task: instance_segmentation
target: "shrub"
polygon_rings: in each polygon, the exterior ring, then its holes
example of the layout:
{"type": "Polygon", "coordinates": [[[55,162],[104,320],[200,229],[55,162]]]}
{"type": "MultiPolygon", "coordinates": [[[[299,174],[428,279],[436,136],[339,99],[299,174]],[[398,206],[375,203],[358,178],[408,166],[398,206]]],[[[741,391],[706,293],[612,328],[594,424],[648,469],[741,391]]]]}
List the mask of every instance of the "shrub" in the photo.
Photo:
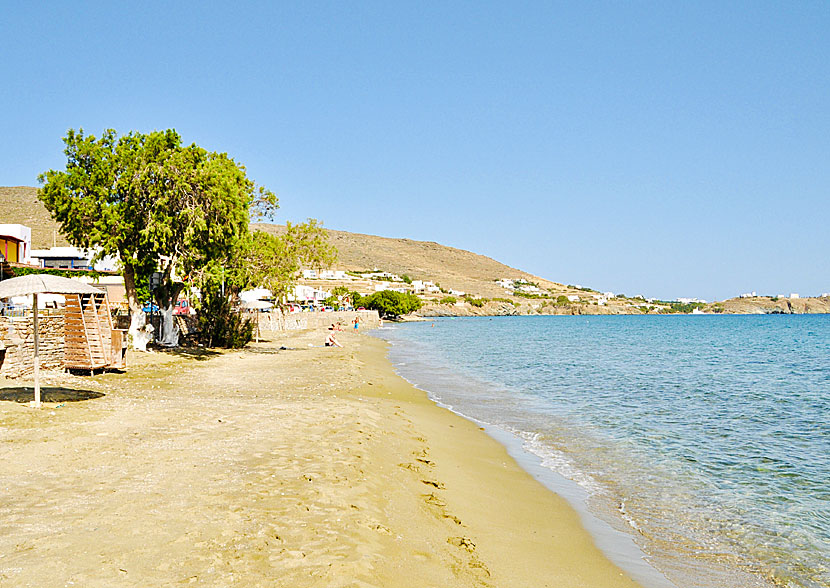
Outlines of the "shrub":
{"type": "Polygon", "coordinates": [[[439,300],[439,304],[453,305],[457,302],[456,298],[452,296],[446,296],[439,300]]]}
{"type": "Polygon", "coordinates": [[[368,309],[377,310],[384,317],[395,318],[413,312],[421,307],[422,301],[416,295],[409,293],[402,293],[389,290],[383,290],[370,296],[361,298],[361,305],[368,309]]]}
{"type": "Polygon", "coordinates": [[[245,318],[239,313],[234,311],[229,296],[224,296],[218,291],[207,288],[202,290],[201,297],[197,305],[197,320],[199,329],[198,340],[209,347],[242,348],[253,338],[254,322],[245,318]]]}

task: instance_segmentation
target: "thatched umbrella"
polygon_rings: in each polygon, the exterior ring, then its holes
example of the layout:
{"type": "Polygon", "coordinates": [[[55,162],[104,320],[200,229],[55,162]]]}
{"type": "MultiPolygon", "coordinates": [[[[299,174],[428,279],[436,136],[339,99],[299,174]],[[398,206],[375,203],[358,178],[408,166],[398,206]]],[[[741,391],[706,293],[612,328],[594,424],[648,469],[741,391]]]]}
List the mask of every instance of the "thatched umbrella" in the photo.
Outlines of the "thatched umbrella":
{"type": "Polygon", "coordinates": [[[99,290],[87,284],[63,277],[47,274],[32,274],[0,281],[0,299],[28,295],[32,295],[34,343],[34,378],[35,382],[34,401],[34,407],[40,407],[41,403],[39,376],[39,345],[38,322],[38,294],[44,293],[61,294],[89,294],[101,293],[99,290]]]}

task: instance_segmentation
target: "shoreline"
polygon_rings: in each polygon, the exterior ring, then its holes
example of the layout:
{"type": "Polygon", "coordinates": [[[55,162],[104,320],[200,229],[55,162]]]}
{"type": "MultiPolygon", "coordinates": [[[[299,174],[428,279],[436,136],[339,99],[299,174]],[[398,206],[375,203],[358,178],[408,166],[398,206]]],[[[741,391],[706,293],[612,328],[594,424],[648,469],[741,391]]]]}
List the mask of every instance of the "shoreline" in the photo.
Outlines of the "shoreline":
{"type": "MultiPolygon", "coordinates": [[[[364,334],[342,333],[343,349],[324,348],[319,330],[294,333],[264,333],[267,340],[240,351],[133,355],[128,373],[84,377],[45,373],[46,407],[38,412],[16,401],[0,402],[0,468],[4,482],[4,527],[0,532],[0,579],[4,586],[117,586],[198,583],[202,585],[369,586],[542,586],[639,587],[600,551],[572,507],[522,468],[503,446],[474,423],[439,406],[397,374],[386,355],[386,342],[364,334]]],[[[0,380],[3,400],[19,400],[26,392],[21,381],[0,380]]]]}

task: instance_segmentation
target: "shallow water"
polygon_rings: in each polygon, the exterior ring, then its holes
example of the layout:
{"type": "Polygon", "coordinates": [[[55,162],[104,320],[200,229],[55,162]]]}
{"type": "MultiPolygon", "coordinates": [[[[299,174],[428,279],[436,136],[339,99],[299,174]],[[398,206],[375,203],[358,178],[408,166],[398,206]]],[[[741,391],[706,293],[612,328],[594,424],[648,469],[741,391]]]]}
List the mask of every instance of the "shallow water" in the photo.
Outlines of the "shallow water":
{"type": "Polygon", "coordinates": [[[640,545],[651,563],[680,587],[786,586],[808,588],[830,586],[830,358],[830,316],[513,317],[437,320],[433,323],[405,324],[375,332],[392,343],[390,355],[400,374],[457,411],[517,434],[547,467],[586,489],[590,511],[615,526],[626,529],[640,545]]]}

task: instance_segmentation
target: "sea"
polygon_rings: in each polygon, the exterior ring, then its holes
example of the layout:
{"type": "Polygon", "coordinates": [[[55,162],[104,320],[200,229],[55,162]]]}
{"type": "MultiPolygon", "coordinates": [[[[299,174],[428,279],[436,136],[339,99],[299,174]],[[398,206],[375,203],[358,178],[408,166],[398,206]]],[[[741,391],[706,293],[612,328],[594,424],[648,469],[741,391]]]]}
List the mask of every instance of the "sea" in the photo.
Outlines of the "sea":
{"type": "Polygon", "coordinates": [[[671,316],[552,316],[445,318],[386,326],[373,332],[390,343],[389,356],[398,373],[442,405],[485,426],[536,478],[571,501],[602,550],[646,588],[733,588],[756,587],[828,588],[830,584],[830,315],[675,315],[671,316]]]}

